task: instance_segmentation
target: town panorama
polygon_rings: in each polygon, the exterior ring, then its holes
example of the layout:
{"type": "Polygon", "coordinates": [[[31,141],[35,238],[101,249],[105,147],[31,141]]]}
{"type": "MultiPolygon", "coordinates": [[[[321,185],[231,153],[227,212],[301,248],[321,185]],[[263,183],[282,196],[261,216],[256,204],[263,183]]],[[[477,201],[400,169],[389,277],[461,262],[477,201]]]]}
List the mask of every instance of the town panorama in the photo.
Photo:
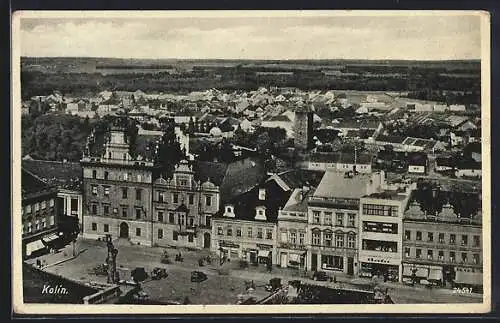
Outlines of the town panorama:
{"type": "Polygon", "coordinates": [[[29,303],[141,304],[347,304],[481,303],[483,290],[480,61],[371,61],[337,60],[271,61],[231,60],[133,60],[86,58],[21,58],[22,117],[22,241],[24,302],[29,303]]]}

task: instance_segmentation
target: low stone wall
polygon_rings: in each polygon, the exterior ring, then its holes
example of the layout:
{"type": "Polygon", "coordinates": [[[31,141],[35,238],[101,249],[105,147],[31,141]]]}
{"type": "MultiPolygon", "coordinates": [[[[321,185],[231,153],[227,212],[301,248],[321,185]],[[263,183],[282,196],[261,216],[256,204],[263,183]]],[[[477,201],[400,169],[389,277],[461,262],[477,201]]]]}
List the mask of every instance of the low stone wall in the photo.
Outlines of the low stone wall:
{"type": "Polygon", "coordinates": [[[116,285],[107,288],[103,290],[101,290],[94,294],[87,296],[86,295],[83,299],[84,304],[101,304],[106,302],[110,300],[116,300],[120,297],[121,293],[120,287],[116,285]]]}

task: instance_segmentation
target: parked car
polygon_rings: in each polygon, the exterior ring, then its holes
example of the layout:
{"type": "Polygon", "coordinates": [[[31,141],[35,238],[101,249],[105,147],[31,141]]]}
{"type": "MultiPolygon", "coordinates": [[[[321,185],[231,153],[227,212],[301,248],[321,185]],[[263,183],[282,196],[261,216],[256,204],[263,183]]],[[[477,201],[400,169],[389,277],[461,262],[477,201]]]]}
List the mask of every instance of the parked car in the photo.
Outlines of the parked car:
{"type": "Polygon", "coordinates": [[[143,267],[138,267],[131,271],[131,273],[132,279],[136,282],[140,282],[146,280],[148,277],[148,275],[146,271],[143,267]]]}
{"type": "Polygon", "coordinates": [[[205,273],[198,271],[195,271],[191,272],[191,282],[202,282],[208,279],[207,275],[205,273]]]}
{"type": "Polygon", "coordinates": [[[325,272],[321,271],[315,271],[312,276],[312,279],[318,281],[326,281],[330,280],[330,279],[329,275],[325,272]]]}
{"type": "Polygon", "coordinates": [[[166,269],[157,267],[152,270],[151,277],[154,280],[160,280],[160,279],[168,277],[168,273],[167,273],[166,269]]]}

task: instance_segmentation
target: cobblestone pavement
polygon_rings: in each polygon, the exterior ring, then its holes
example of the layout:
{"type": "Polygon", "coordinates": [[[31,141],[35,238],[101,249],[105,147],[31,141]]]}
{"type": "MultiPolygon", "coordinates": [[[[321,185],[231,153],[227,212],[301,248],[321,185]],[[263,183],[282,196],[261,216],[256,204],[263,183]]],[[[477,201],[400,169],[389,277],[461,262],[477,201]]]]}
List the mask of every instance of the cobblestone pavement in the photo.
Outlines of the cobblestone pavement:
{"type": "MultiPolygon", "coordinates": [[[[244,281],[253,280],[260,289],[272,278],[279,277],[284,281],[298,279],[311,283],[316,283],[293,269],[273,267],[272,272],[268,272],[263,265],[257,267],[251,266],[245,269],[240,269],[237,262],[228,262],[222,265],[223,270],[229,271],[227,276],[219,274],[220,267],[218,262],[219,258],[216,254],[211,254],[208,250],[190,251],[183,249],[170,249],[132,245],[125,240],[121,240],[114,243],[119,252],[117,258],[117,265],[121,279],[130,280],[130,271],[136,267],[143,267],[149,272],[155,267],[166,268],[171,275],[159,285],[155,281],[147,282],[143,285],[151,291],[151,296],[164,300],[171,297],[172,290],[180,291],[173,297],[179,300],[179,294],[188,295],[192,303],[209,303],[212,299],[224,304],[232,303],[236,295],[244,292],[244,281]],[[189,279],[189,273],[194,270],[202,271],[210,277],[206,282],[196,286],[190,283],[181,284],[189,279]],[[179,251],[184,259],[182,263],[174,261],[170,264],[161,264],[160,259],[166,249],[172,260],[179,251]],[[199,266],[198,259],[209,255],[213,259],[211,265],[199,266]],[[206,285],[204,293],[199,289],[202,284],[206,285]],[[206,302],[202,298],[207,298],[206,302]]],[[[56,254],[48,254],[38,258],[46,261],[47,265],[46,270],[72,279],[105,282],[107,277],[90,274],[91,269],[105,261],[107,249],[104,242],[92,240],[79,239],[76,245],[77,257],[52,266],[50,265],[60,261],[64,256],[68,257],[72,255],[72,245],[66,247],[63,251],[56,254]]],[[[412,287],[397,283],[381,282],[380,287],[387,288],[390,296],[397,303],[480,303],[482,299],[482,294],[455,294],[452,290],[440,288],[412,287]]],[[[366,289],[370,283],[369,279],[337,274],[336,277],[337,283],[329,282],[325,284],[333,287],[357,289],[366,289]]]]}

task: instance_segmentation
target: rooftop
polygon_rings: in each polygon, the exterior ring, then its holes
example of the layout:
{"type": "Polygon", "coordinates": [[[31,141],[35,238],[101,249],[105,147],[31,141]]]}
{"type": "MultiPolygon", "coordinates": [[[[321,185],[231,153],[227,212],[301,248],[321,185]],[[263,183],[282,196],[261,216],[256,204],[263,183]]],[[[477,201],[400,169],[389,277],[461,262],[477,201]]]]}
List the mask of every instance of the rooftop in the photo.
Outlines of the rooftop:
{"type": "Polygon", "coordinates": [[[330,163],[353,164],[356,162],[356,164],[371,164],[372,160],[372,155],[364,153],[359,153],[355,156],[354,152],[337,152],[333,153],[312,153],[310,156],[310,162],[330,163]]]}
{"type": "Polygon", "coordinates": [[[49,185],[26,169],[22,168],[21,181],[22,199],[29,198],[34,195],[46,193],[52,193],[56,191],[55,187],[49,185]]]}
{"type": "Polygon", "coordinates": [[[369,184],[372,179],[372,174],[358,174],[352,177],[346,177],[344,173],[331,170],[327,170],[324,175],[319,185],[313,195],[315,197],[340,198],[347,198],[358,199],[363,196],[366,191],[366,185],[369,184]]]}
{"type": "Polygon", "coordinates": [[[22,167],[38,177],[50,186],[56,186],[60,188],[74,190],[82,190],[82,169],[80,163],[74,162],[44,161],[46,160],[22,160],[22,167]]]}
{"type": "Polygon", "coordinates": [[[307,212],[308,204],[308,197],[314,193],[315,189],[313,188],[307,188],[304,192],[303,188],[296,188],[285,205],[282,211],[301,212],[307,212]]]}

